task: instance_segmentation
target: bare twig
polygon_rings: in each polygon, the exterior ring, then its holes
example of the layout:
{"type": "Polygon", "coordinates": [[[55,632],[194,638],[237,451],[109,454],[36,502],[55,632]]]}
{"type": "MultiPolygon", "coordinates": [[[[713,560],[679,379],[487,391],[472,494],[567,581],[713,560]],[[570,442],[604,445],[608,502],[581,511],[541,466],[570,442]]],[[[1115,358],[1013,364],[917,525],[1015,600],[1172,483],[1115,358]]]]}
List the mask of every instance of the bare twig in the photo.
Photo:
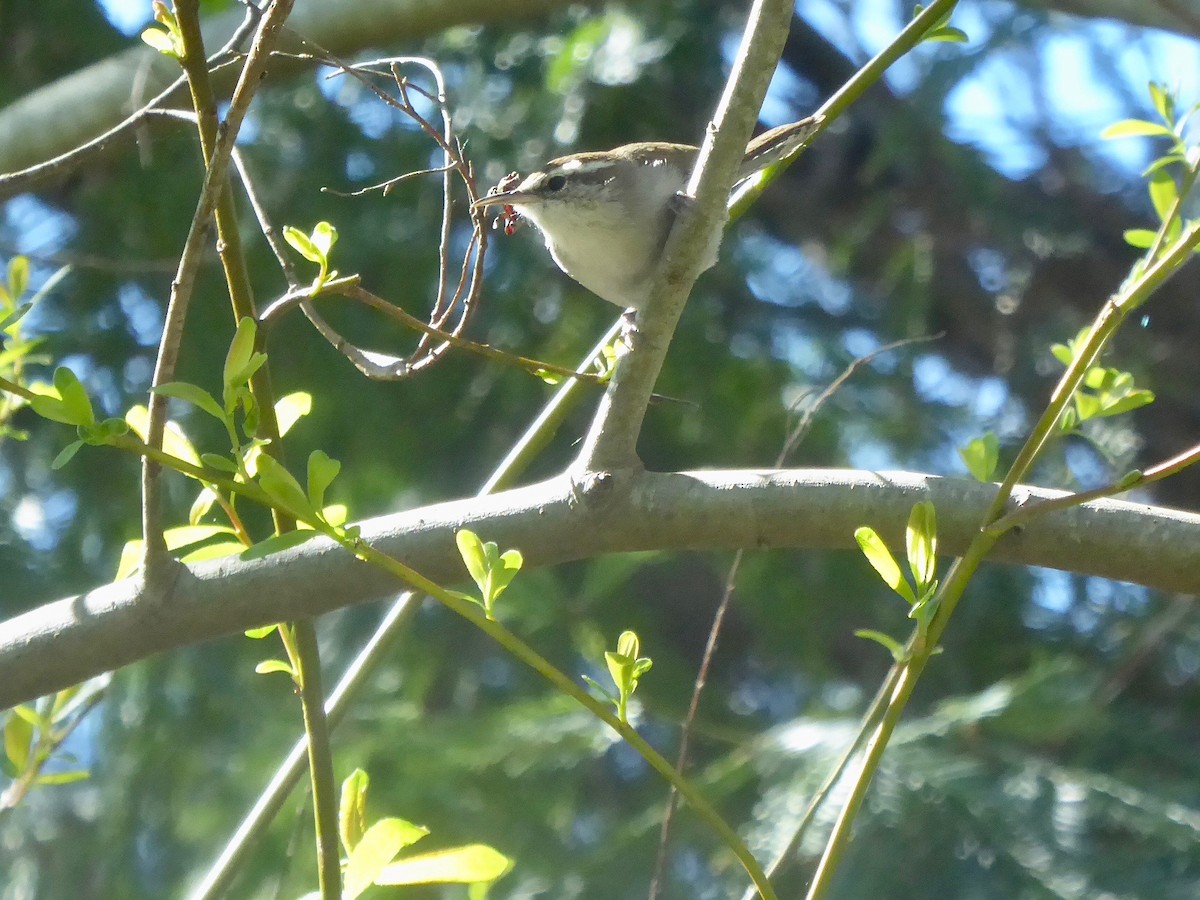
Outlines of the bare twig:
{"type": "Polygon", "coordinates": [[[456,347],[499,362],[516,365],[537,376],[552,375],[598,384],[603,382],[599,376],[503,351],[484,343],[473,341],[440,329],[414,316],[387,300],[361,287],[357,275],[332,280],[324,284],[315,296],[309,287],[297,288],[272,303],[259,318],[262,323],[273,323],[288,309],[300,305],[323,337],[370,379],[385,381],[405,378],[431,363],[434,355],[426,354],[416,359],[399,357],[361,349],[342,338],[315,310],[313,300],[329,296],[341,296],[370,307],[407,327],[440,341],[439,347],[456,347]]]}
{"type": "MultiPolygon", "coordinates": [[[[690,703],[681,728],[680,744],[676,759],[676,769],[682,773],[688,765],[692,732],[718,642],[732,599],[745,550],[740,548],[736,553],[726,576],[721,598],[711,624],[703,655],[695,680],[690,703]]],[[[937,339],[940,335],[900,340],[884,345],[851,361],[841,373],[806,406],[800,418],[788,435],[774,462],[774,469],[782,467],[807,434],[817,413],[857,370],[882,354],[908,345],[937,339]]],[[[665,868],[671,826],[678,803],[676,791],[670,790],[661,826],[656,862],[649,892],[649,900],[655,900],[665,868]]],[[[768,871],[771,876],[782,858],[782,854],[768,871]]],[[[810,395],[806,394],[795,406],[802,404],[810,395]]],[[[817,798],[813,799],[809,811],[815,809],[817,798]]],[[[752,886],[747,893],[748,897],[755,893],[752,886]]]]}
{"type": "MultiPolygon", "coordinates": [[[[472,210],[472,233],[464,251],[456,282],[450,283],[450,240],[453,221],[452,189],[455,176],[465,185],[470,204],[479,198],[471,165],[462,154],[462,146],[455,137],[447,105],[444,79],[435,62],[421,57],[392,57],[349,65],[309,39],[299,38],[315,52],[304,56],[336,70],[327,77],[351,76],[383,102],[410,118],[442,150],[443,165],[405,174],[349,194],[354,197],[377,189],[386,193],[398,182],[421,174],[442,174],[443,203],[439,235],[439,269],[437,293],[424,326],[406,313],[380,306],[379,298],[365,299],[367,294],[349,295],[401,320],[421,332],[415,349],[406,356],[382,354],[359,348],[345,338],[319,314],[308,298],[298,297],[298,284],[289,273],[289,293],[271,305],[262,318],[264,322],[298,304],[318,332],[366,376],[378,380],[400,380],[425,369],[456,345],[489,355],[500,352],[461,339],[481,292],[484,255],[487,243],[487,230],[483,213],[472,210]],[[424,66],[436,83],[436,94],[408,81],[398,67],[410,64],[424,66]],[[441,122],[439,129],[414,106],[410,93],[425,99],[437,107],[441,122]],[[372,77],[388,77],[395,86],[395,96],[374,83],[372,77]]],[[[538,368],[563,374],[573,374],[569,370],[538,364],[538,368]]],[[[340,192],[324,188],[328,192],[345,196],[340,192]]],[[[260,212],[260,223],[267,220],[260,212]]]]}

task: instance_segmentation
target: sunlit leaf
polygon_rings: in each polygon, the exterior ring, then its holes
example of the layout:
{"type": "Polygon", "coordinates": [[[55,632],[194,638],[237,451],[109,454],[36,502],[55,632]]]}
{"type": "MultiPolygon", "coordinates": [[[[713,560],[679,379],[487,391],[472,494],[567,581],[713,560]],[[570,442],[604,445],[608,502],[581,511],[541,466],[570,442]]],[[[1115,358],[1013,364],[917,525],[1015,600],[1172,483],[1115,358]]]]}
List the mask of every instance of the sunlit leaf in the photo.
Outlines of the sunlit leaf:
{"type": "Polygon", "coordinates": [[[384,818],[370,826],[350,854],[344,874],[344,897],[351,900],[359,895],[376,880],[401,849],[412,844],[428,834],[428,830],[397,818],[384,818]]]}
{"type": "Polygon", "coordinates": [[[447,883],[473,883],[494,881],[506,873],[512,866],[512,860],[487,845],[475,844],[407,857],[388,865],[375,880],[379,885],[405,885],[447,883]]]}
{"type": "Polygon", "coordinates": [[[312,394],[304,391],[295,391],[281,398],[275,404],[275,413],[280,435],[286,435],[297,421],[302,417],[309,414],[312,408],[312,394]]]}
{"type": "Polygon", "coordinates": [[[963,461],[972,477],[981,482],[988,482],[992,480],[998,464],[998,438],[993,432],[989,431],[983,435],[973,439],[964,446],[958,449],[959,456],[963,461]]]}
{"type": "Polygon", "coordinates": [[[484,545],[475,533],[467,529],[459,529],[456,535],[456,544],[465,565],[472,579],[483,593],[486,587],[487,570],[484,545]]]}
{"type": "Polygon", "coordinates": [[[28,766],[34,732],[34,726],[25,718],[15,713],[9,715],[4,730],[4,743],[6,756],[13,766],[16,772],[23,772],[28,766]]]}
{"type": "Polygon", "coordinates": [[[1123,237],[1126,243],[1135,248],[1140,249],[1147,249],[1151,247],[1156,237],[1156,231],[1145,229],[1128,229],[1123,232],[1123,237]]]}
{"type": "Polygon", "coordinates": [[[922,593],[933,580],[936,567],[937,532],[935,507],[931,501],[921,501],[912,507],[906,530],[906,546],[909,565],[917,584],[918,593],[922,593]]]}
{"type": "Polygon", "coordinates": [[[905,655],[905,646],[885,633],[871,629],[859,629],[854,632],[855,636],[876,642],[885,647],[896,661],[901,661],[905,655]]]}
{"type": "Polygon", "coordinates": [[[314,450],[308,458],[307,497],[310,506],[315,510],[320,510],[324,505],[324,496],[328,487],[337,476],[341,468],[341,463],[331,458],[321,450],[314,450]]]}
{"type": "Polygon", "coordinates": [[[259,662],[255,667],[255,672],[259,674],[284,673],[294,678],[294,673],[290,664],[284,660],[276,659],[270,659],[259,662]]]}
{"type": "Polygon", "coordinates": [[[247,368],[254,353],[254,347],[256,332],[255,322],[250,317],[243,317],[239,322],[228,350],[223,370],[223,383],[227,389],[243,383],[245,379],[241,377],[240,373],[247,368]]]}
{"type": "Polygon", "coordinates": [[[315,511],[309,502],[306,492],[292,474],[276,460],[267,454],[262,454],[258,461],[258,484],[279,507],[297,518],[308,519],[312,518],[315,511]]]}
{"type": "Polygon", "coordinates": [[[1132,119],[1126,119],[1113,124],[1103,129],[1100,135],[1101,139],[1114,139],[1135,136],[1160,136],[1175,137],[1170,129],[1161,124],[1144,120],[1132,119]]]}
{"type": "Polygon", "coordinates": [[[295,530],[271,537],[256,543],[242,551],[239,558],[243,561],[253,561],[298,546],[316,536],[317,532],[310,530],[295,530]]]}
{"type": "Polygon", "coordinates": [[[911,587],[902,575],[900,567],[882,539],[872,528],[864,526],[855,530],[854,536],[864,555],[886,584],[910,604],[915,604],[916,598],[911,587]]]}
{"type": "Polygon", "coordinates": [[[224,411],[221,406],[211,394],[198,386],[187,382],[168,382],[151,389],[153,393],[185,401],[207,413],[220,421],[224,421],[226,417],[224,411]]]}
{"type": "Polygon", "coordinates": [[[339,813],[339,833],[345,852],[350,853],[359,842],[366,830],[366,805],[369,782],[369,775],[360,768],[356,768],[342,783],[341,787],[339,813]]]}

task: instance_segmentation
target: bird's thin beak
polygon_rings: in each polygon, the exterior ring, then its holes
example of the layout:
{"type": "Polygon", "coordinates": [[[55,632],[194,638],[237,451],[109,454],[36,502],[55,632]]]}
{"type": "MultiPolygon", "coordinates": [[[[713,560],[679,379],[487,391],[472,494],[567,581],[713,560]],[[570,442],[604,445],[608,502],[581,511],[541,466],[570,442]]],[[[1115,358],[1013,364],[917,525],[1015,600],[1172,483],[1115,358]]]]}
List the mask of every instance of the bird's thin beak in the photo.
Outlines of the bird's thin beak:
{"type": "Polygon", "coordinates": [[[526,200],[528,195],[525,192],[512,190],[500,192],[486,196],[476,201],[472,205],[472,209],[482,209],[487,207],[497,205],[512,205],[526,200]]]}

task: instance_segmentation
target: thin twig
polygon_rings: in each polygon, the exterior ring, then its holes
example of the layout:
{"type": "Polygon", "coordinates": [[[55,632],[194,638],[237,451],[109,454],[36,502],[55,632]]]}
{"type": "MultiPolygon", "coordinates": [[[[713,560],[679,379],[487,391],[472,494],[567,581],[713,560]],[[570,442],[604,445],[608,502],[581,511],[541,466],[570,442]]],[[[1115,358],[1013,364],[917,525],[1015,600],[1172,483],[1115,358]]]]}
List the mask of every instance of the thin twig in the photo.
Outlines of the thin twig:
{"type": "MultiPolygon", "coordinates": [[[[676,759],[676,769],[682,773],[688,765],[692,732],[717,645],[736,585],[738,573],[745,554],[742,548],[736,552],[725,579],[721,599],[715,612],[702,658],[695,680],[689,706],[681,729],[680,744],[676,759]]],[[[789,433],[772,466],[777,469],[783,466],[808,433],[817,413],[857,370],[882,354],[908,345],[937,339],[940,335],[905,339],[884,345],[851,361],[843,370],[805,409],[799,420],[789,433]]],[[[648,899],[655,900],[665,868],[669,836],[678,798],[673,788],[669,794],[661,826],[657,856],[648,899]]],[[[772,875],[778,861],[767,873],[772,875]]],[[[809,809],[815,808],[815,798],[809,809]]],[[[801,820],[802,825],[807,821],[806,817],[801,820]]]]}
{"type": "Polygon", "coordinates": [[[1023,525],[1038,516],[1065,509],[1146,486],[1175,474],[1200,461],[1200,445],[1196,445],[1163,462],[1142,471],[1135,471],[1106,485],[1056,498],[1022,506],[998,519],[985,529],[988,533],[998,535],[1023,525]]]}
{"type": "MultiPolygon", "coordinates": [[[[444,78],[435,62],[421,57],[392,57],[349,65],[309,39],[299,38],[315,52],[303,56],[336,69],[328,77],[351,76],[385,103],[409,117],[442,151],[444,165],[405,174],[347,195],[354,196],[377,190],[387,191],[405,178],[437,172],[443,175],[443,201],[439,242],[439,270],[436,296],[425,327],[415,326],[421,335],[414,350],[408,356],[390,356],[362,350],[346,339],[316,311],[312,304],[289,296],[271,305],[263,321],[298,303],[317,331],[362,372],[373,379],[394,380],[409,377],[440,359],[453,346],[465,346],[445,337],[460,338],[471,318],[481,289],[487,231],[485,215],[472,206],[479,198],[471,165],[462,155],[462,148],[455,137],[447,104],[444,78]],[[453,208],[451,192],[454,175],[464,183],[471,206],[472,233],[464,251],[457,282],[449,289],[449,258],[453,208]],[[436,95],[402,77],[398,67],[406,64],[421,65],[430,72],[437,86],[436,95]],[[439,129],[417,110],[408,95],[411,90],[437,106],[443,126],[439,129]],[[399,96],[394,96],[373,83],[370,76],[390,76],[399,96]]],[[[294,295],[298,285],[289,277],[289,295],[294,295]]],[[[346,197],[342,192],[323,188],[327,192],[346,197]]],[[[555,372],[558,367],[544,367],[555,372]]]]}
{"type": "Polygon", "coordinates": [[[443,331],[412,315],[401,308],[361,287],[357,275],[330,280],[314,295],[310,286],[293,290],[269,305],[259,318],[260,323],[268,324],[276,320],[288,309],[297,305],[303,307],[312,305],[314,300],[330,296],[341,296],[373,308],[409,328],[438,339],[442,343],[430,353],[416,360],[364,350],[348,342],[337,332],[326,324],[313,308],[306,311],[322,336],[367,376],[375,380],[395,380],[409,376],[431,362],[434,354],[442,352],[442,348],[454,347],[506,364],[515,365],[539,377],[550,375],[598,384],[605,383],[598,375],[502,351],[487,344],[463,338],[451,332],[443,331]]]}

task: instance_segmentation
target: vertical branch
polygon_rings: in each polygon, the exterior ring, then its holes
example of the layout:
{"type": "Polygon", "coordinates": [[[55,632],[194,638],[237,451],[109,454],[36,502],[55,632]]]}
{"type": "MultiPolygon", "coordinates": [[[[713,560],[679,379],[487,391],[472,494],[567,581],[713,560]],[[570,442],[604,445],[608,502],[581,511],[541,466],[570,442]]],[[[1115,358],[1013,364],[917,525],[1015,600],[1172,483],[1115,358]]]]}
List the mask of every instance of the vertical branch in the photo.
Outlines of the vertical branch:
{"type": "MultiPolygon", "coordinates": [[[[232,190],[224,175],[233,152],[236,133],[263,74],[270,50],[292,3],[275,2],[264,18],[245,65],[222,130],[218,127],[215,99],[208,76],[199,26],[197,0],[177,0],[178,18],[185,51],[183,61],[193,99],[207,171],[205,191],[218,195],[214,212],[218,238],[217,245],[227,283],[235,322],[247,318],[258,319],[245,262],[232,190]]],[[[336,826],[336,799],[328,721],[325,716],[319,652],[314,623],[308,618],[280,627],[280,633],[292,657],[307,738],[310,776],[313,792],[320,893],[327,900],[337,900],[341,894],[340,862],[336,826]]],[[[267,440],[266,451],[278,459],[283,455],[268,368],[263,365],[249,383],[259,411],[259,437],[267,440]]],[[[295,528],[291,518],[273,508],[276,532],[282,533],[295,528]]],[[[157,516],[157,503],[148,495],[147,508],[157,516]]],[[[262,350],[263,334],[256,333],[257,348],[262,350]]],[[[183,316],[180,312],[177,325],[182,329],[183,316]]],[[[156,370],[156,385],[162,374],[156,370]]]]}
{"type": "Polygon", "coordinates": [[[583,471],[612,471],[638,466],[636,446],[644,415],[676,326],[712,240],[725,223],[727,202],[737,168],[743,159],[758,112],[783,49],[792,16],[792,4],[786,0],[755,0],[732,70],[688,184],[688,193],[694,200],[683,211],[671,230],[647,305],[639,314],[637,347],[617,369],[610,388],[600,404],[575,467],[583,471]]]}
{"type": "MultiPolygon", "coordinates": [[[[262,80],[273,48],[294,0],[272,0],[260,22],[240,76],[224,124],[217,128],[212,152],[207,154],[205,178],[172,285],[153,378],[155,386],[173,380],[185,322],[203,246],[222,192],[233,145],[250,103],[262,80]]],[[[167,559],[161,524],[161,494],[156,463],[145,461],[142,474],[142,520],[146,552],[144,576],[151,583],[166,575],[167,559]]],[[[161,395],[151,394],[148,405],[147,443],[152,447],[161,448],[166,418],[167,399],[161,395]]],[[[194,16],[198,0],[179,0],[180,19],[194,16]]],[[[203,61],[203,46],[197,48],[203,61]]]]}

